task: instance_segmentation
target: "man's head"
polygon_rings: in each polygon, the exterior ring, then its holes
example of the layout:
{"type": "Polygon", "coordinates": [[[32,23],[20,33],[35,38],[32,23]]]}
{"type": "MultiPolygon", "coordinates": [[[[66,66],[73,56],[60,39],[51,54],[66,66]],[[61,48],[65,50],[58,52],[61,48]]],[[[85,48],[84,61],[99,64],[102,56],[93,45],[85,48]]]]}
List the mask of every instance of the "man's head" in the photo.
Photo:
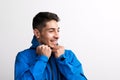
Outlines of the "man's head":
{"type": "Polygon", "coordinates": [[[39,42],[43,44],[47,45],[52,48],[53,47],[55,47],[59,38],[59,29],[58,24],[59,18],[56,14],[48,12],[41,12],[37,14],[33,19],[33,28],[34,34],[39,42]]]}

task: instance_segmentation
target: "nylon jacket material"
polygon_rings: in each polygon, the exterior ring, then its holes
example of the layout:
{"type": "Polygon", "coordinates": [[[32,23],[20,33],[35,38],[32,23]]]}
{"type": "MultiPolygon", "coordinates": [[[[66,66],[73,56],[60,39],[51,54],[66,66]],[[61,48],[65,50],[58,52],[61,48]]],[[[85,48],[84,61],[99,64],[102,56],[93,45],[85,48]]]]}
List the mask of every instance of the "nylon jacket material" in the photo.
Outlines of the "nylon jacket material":
{"type": "Polygon", "coordinates": [[[62,55],[58,58],[54,58],[53,54],[49,59],[46,56],[42,55],[37,55],[36,52],[36,47],[39,45],[41,45],[37,40],[35,36],[34,35],[32,42],[32,46],[30,48],[20,52],[17,54],[15,62],[15,70],[14,79],[17,80],[87,80],[86,77],[85,77],[83,72],[81,63],[79,62],[74,53],[70,50],[65,50],[64,54],[62,55]]]}

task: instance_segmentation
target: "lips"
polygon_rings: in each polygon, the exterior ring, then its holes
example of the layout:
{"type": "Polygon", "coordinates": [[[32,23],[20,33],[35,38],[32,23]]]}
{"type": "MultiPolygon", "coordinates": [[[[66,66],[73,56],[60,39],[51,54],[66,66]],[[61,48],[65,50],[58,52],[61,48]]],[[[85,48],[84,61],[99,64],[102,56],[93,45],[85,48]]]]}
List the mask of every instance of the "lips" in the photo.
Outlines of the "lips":
{"type": "Polygon", "coordinates": [[[51,44],[52,42],[55,46],[58,42],[57,40],[51,40],[51,44]]]}

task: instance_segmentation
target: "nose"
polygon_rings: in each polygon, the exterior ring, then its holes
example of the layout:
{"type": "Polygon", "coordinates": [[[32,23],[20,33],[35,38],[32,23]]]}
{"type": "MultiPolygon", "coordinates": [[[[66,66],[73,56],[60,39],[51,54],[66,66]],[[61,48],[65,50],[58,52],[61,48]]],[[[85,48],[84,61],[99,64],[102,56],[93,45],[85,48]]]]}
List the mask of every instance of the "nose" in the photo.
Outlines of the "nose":
{"type": "Polygon", "coordinates": [[[59,37],[59,33],[60,32],[56,31],[54,36],[57,40],[59,37]]]}

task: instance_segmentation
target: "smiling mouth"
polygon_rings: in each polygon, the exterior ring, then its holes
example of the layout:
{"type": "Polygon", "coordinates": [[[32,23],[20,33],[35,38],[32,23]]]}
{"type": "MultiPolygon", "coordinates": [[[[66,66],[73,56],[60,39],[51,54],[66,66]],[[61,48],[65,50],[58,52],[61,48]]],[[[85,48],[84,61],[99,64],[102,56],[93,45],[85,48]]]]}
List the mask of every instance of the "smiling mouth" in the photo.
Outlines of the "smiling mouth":
{"type": "Polygon", "coordinates": [[[55,41],[50,42],[53,44],[49,47],[52,49],[54,49],[57,45],[58,47],[58,43],[59,42],[55,41]]]}
{"type": "Polygon", "coordinates": [[[52,42],[56,45],[57,43],[57,41],[52,42]]]}
{"type": "Polygon", "coordinates": [[[54,45],[58,44],[58,41],[56,40],[51,40],[51,43],[55,44],[54,45]]]}

